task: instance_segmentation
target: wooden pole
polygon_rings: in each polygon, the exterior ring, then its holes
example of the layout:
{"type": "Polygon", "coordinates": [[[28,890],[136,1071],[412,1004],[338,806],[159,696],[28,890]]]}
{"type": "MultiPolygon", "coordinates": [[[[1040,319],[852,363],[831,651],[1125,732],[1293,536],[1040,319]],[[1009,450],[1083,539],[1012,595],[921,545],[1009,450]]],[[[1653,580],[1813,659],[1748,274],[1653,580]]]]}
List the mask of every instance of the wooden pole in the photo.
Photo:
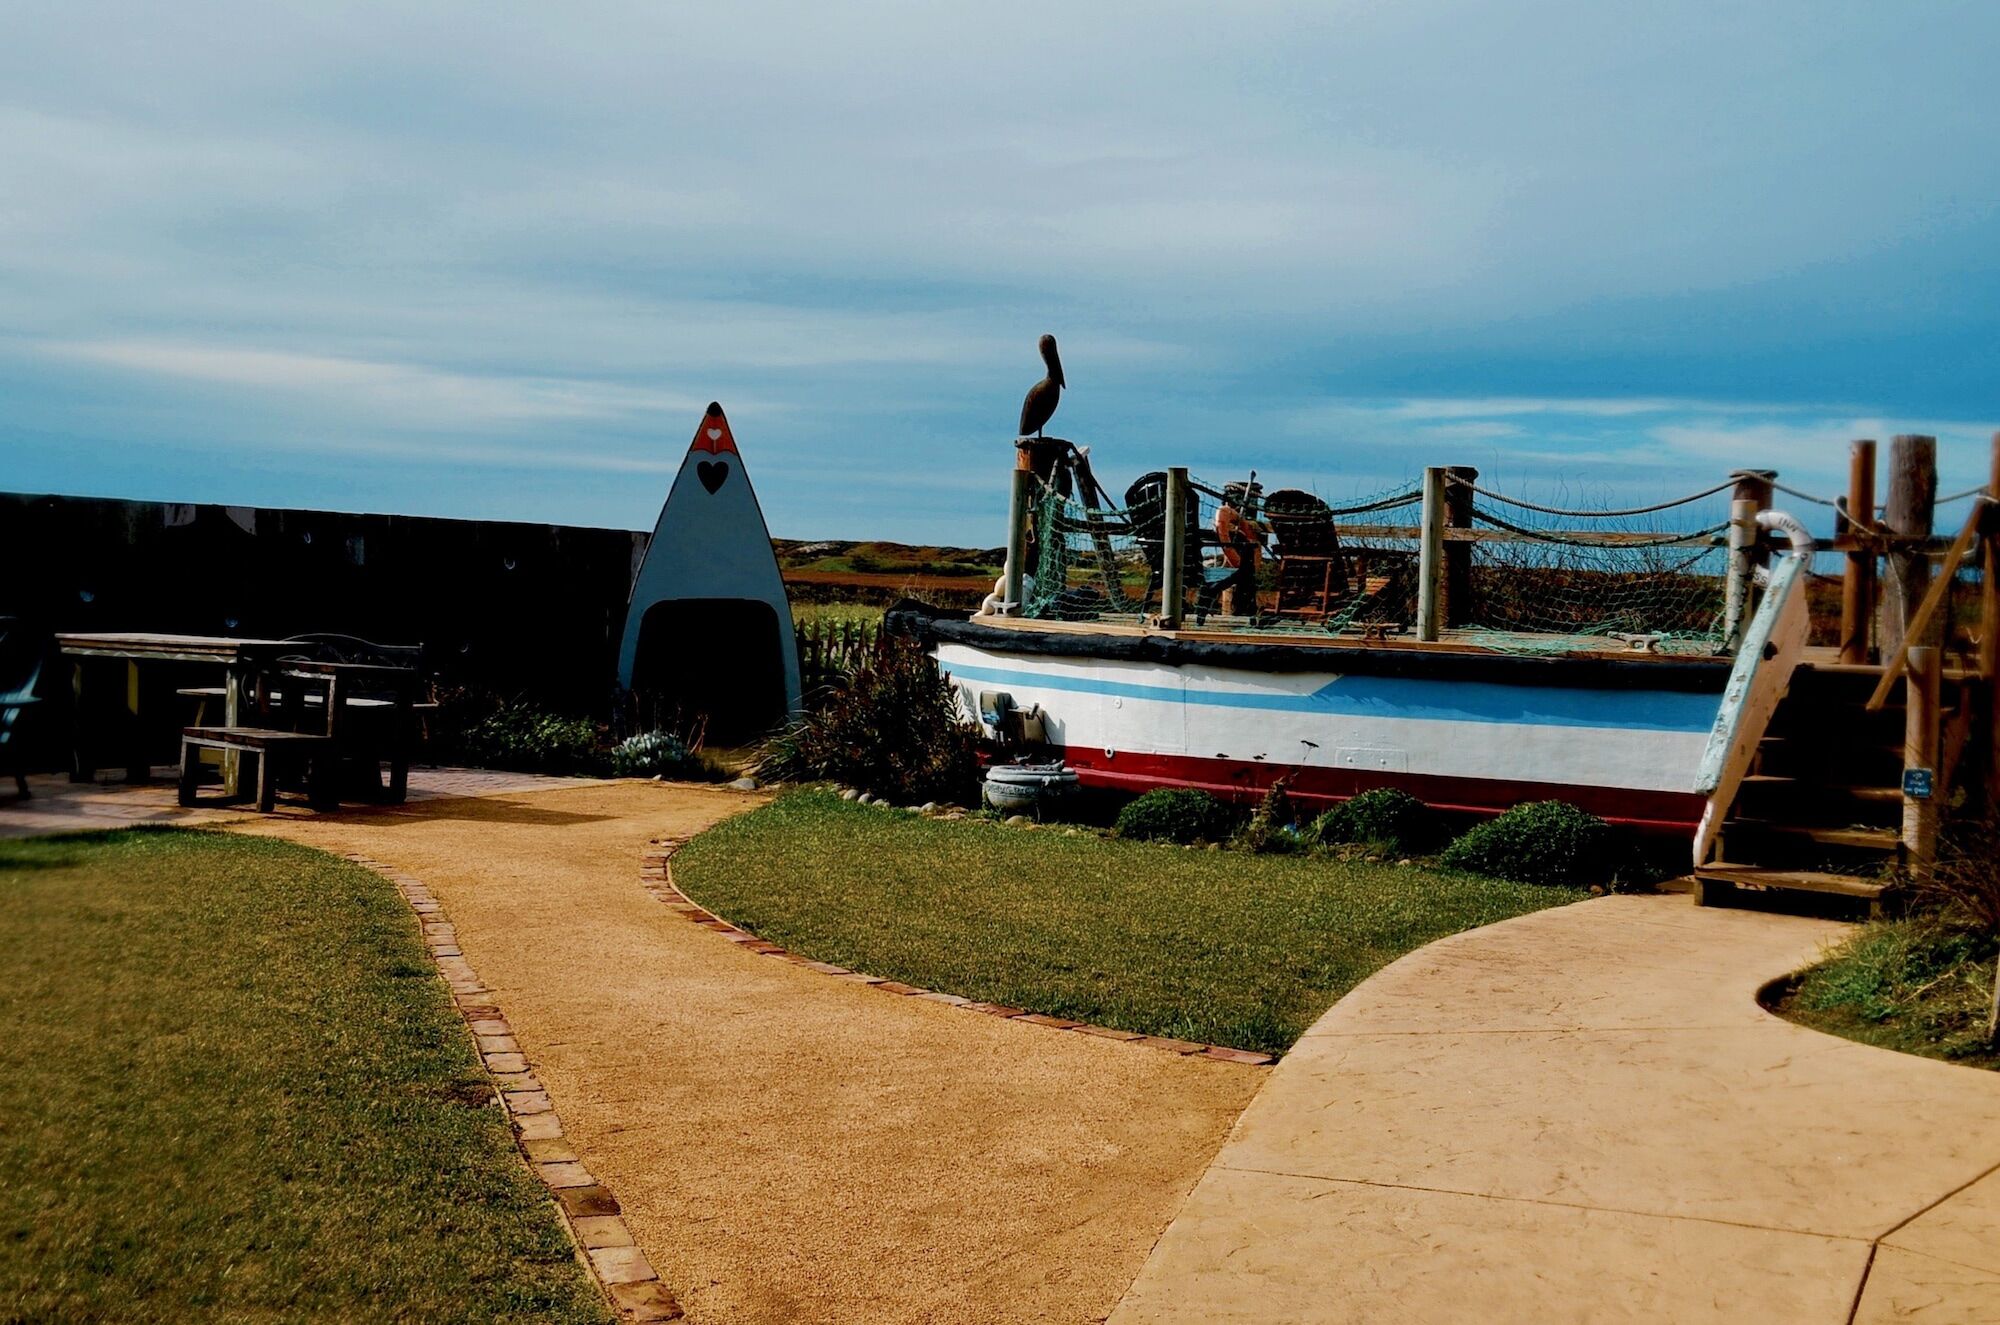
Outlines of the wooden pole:
{"type": "Polygon", "coordinates": [[[1423,479],[1417,621],[1418,641],[1436,641],[1440,638],[1443,532],[1445,521],[1445,468],[1432,466],[1425,469],[1423,479]]]}
{"type": "MultiPolygon", "coordinates": [[[[1868,661],[1875,586],[1875,553],[1858,549],[1847,553],[1843,587],[1840,650],[1841,663],[1864,664],[1868,661]]],[[[1836,535],[1857,535],[1874,526],[1876,443],[1872,440],[1857,440],[1851,444],[1847,515],[1836,520],[1836,535]]]]}
{"type": "Polygon", "coordinates": [[[1023,464],[1012,471],[1006,560],[1004,572],[1002,614],[1015,616],[1022,615],[1028,519],[1032,498],[1034,474],[1023,464]]]}
{"type": "MultiPolygon", "coordinates": [[[[1936,487],[1935,438],[1921,435],[1897,435],[1892,441],[1888,466],[1888,488],[1882,522],[1891,534],[1927,536],[1932,535],[1936,487]]],[[[1881,655],[1886,659],[1902,647],[1910,618],[1925,595],[1930,576],[1928,555],[1920,548],[1898,548],[1887,553],[1880,602],[1877,639],[1881,655]]],[[[1942,639],[1942,619],[1938,620],[1936,632],[1927,631],[1912,643],[1929,646],[1942,639]]]]}
{"type": "Polygon", "coordinates": [[[1159,623],[1162,629],[1177,630],[1182,624],[1185,591],[1184,580],[1186,557],[1188,471],[1186,467],[1168,467],[1162,537],[1162,601],[1159,623]]]}
{"type": "MultiPolygon", "coordinates": [[[[1452,540],[1443,543],[1443,621],[1446,626],[1460,626],[1471,620],[1473,613],[1471,574],[1473,542],[1452,540]]],[[[1479,470],[1468,466],[1448,467],[1444,495],[1444,525],[1446,529],[1471,530],[1474,492],[1470,485],[1477,481],[1479,470]]]]}
{"type": "MultiPolygon", "coordinates": [[[[2000,504],[1988,504],[1982,526],[1982,620],[1979,661],[1979,671],[1985,691],[1983,709],[1977,710],[1983,717],[1987,739],[1984,743],[1986,804],[1991,809],[2000,809],[2000,504]]],[[[2000,503],[2000,431],[1993,435],[1987,496],[1992,503],[2000,503]]],[[[2000,988],[1996,988],[1996,1015],[2000,1015],[2000,988]]]]}
{"type": "Polygon", "coordinates": [[[1937,783],[1941,710],[1941,650],[1930,645],[1909,648],[1906,690],[1905,769],[1902,840],[1909,872],[1916,878],[1928,878],[1935,861],[1940,798],[1946,789],[1937,783]],[[1907,772],[1914,769],[1930,774],[1926,795],[1912,796],[1907,772]]]}
{"type": "Polygon", "coordinates": [[[1760,533],[1755,520],[1757,512],[1770,508],[1776,472],[1767,470],[1737,470],[1730,475],[1734,481],[1731,500],[1730,555],[1725,591],[1724,637],[1729,651],[1735,651],[1751,612],[1753,569],[1767,560],[1760,548],[1760,533]]]}
{"type": "Polygon", "coordinates": [[[1728,558],[1725,587],[1724,630],[1725,647],[1732,655],[1740,644],[1747,619],[1753,562],[1752,555],[1757,533],[1755,521],[1756,509],[1754,501],[1735,498],[1732,502],[1728,534],[1728,558]]]}

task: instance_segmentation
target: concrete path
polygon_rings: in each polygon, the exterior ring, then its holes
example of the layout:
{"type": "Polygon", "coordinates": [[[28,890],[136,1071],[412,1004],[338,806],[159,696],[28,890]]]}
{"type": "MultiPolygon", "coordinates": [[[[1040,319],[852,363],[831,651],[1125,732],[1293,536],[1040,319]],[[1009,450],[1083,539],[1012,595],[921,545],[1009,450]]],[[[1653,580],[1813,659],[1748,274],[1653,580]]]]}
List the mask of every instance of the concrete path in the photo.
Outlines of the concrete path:
{"type": "Polygon", "coordinates": [[[2000,1321],[2000,1075],[1855,1045],[1772,1018],[1754,1002],[1761,983],[1806,964],[1842,927],[1802,918],[1694,907],[1683,897],[1614,897],[1534,914],[1435,943],[1386,968],[1333,1007],[1279,1065],[1152,1254],[1111,1323],[1407,1321],[2000,1321]]]}
{"type": "Polygon", "coordinates": [[[645,892],[640,865],[650,836],[687,836],[762,797],[714,788],[619,782],[238,823],[238,827],[384,861],[427,883],[453,922],[462,952],[493,993],[587,1168],[615,1192],[638,1242],[695,1322],[939,1322],[1093,1322],[1108,1313],[1270,1069],[1182,1057],[903,998],[760,956],[688,921],[645,892]]]}

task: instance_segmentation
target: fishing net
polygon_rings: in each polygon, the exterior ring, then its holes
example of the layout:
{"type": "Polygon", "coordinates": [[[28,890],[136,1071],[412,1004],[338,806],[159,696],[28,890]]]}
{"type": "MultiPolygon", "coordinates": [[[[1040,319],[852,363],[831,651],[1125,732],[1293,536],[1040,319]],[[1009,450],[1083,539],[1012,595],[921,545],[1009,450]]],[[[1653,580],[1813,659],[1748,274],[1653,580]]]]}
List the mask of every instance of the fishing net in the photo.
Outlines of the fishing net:
{"type": "MultiPolygon", "coordinates": [[[[1727,559],[1727,485],[1669,503],[1633,510],[1566,509],[1470,488],[1451,494],[1458,527],[1448,530],[1440,576],[1448,637],[1503,652],[1552,654],[1629,649],[1707,655],[1721,648],[1727,559]]],[[[1421,489],[1415,483],[1334,504],[1303,490],[1193,479],[1184,506],[1184,618],[1205,628],[1271,634],[1392,636],[1410,633],[1418,616],[1421,489]]],[[[1100,492],[1094,505],[1046,483],[1038,490],[1023,615],[1047,620],[1137,622],[1160,609],[1166,515],[1164,472],[1135,480],[1116,507],[1100,492]]]]}
{"type": "Polygon", "coordinates": [[[1469,510],[1470,530],[1447,530],[1444,578],[1446,623],[1489,648],[1518,653],[1557,653],[1627,648],[1682,655],[1710,655],[1722,648],[1727,568],[1728,486],[1651,507],[1622,510],[1595,510],[1544,505],[1465,486],[1453,496],[1469,510]],[[1470,601],[1453,603],[1460,592],[1470,601]]]}

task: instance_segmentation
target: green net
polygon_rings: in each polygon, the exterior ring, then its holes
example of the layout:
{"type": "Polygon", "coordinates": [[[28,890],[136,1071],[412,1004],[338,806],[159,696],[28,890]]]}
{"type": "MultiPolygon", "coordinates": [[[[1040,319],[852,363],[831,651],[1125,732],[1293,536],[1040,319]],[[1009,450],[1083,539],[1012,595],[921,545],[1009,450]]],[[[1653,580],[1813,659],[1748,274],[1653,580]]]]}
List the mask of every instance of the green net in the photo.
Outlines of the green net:
{"type": "MultiPolygon", "coordinates": [[[[1679,654],[1711,654],[1721,646],[1726,564],[1727,494],[1714,492],[1640,511],[1607,512],[1540,507],[1495,493],[1453,492],[1457,528],[1447,531],[1439,585],[1448,637],[1499,651],[1550,654],[1630,649],[1679,654]]],[[[1183,618],[1208,629],[1266,634],[1396,636],[1413,631],[1419,595],[1421,489],[1412,483],[1335,505],[1298,488],[1266,492],[1253,480],[1218,483],[1192,480],[1184,510],[1183,618]]],[[[1035,506],[1024,615],[1047,620],[1137,622],[1160,609],[1166,511],[1164,472],[1132,483],[1121,505],[1091,504],[1044,484],[1035,506]]]]}
{"type": "Polygon", "coordinates": [[[1584,512],[1539,510],[1481,497],[1470,509],[1476,540],[1447,542],[1447,581],[1467,585],[1471,602],[1459,607],[1446,598],[1447,623],[1479,635],[1482,645],[1509,652],[1556,653],[1625,648],[1684,655],[1711,655],[1722,646],[1727,564],[1727,497],[1712,495],[1699,501],[1636,515],[1592,515],[1584,512]],[[1452,581],[1452,562],[1462,566],[1462,579],[1452,581]]]}

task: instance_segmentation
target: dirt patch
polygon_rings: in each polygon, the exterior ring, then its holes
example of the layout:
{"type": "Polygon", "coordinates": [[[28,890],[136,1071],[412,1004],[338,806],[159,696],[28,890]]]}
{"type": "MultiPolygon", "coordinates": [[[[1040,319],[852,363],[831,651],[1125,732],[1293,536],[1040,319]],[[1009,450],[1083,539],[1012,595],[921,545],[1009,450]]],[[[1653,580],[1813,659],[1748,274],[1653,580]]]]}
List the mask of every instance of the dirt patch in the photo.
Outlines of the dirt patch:
{"type": "Polygon", "coordinates": [[[755,955],[678,917],[646,893],[639,873],[648,838],[688,835],[760,799],[719,789],[630,782],[246,825],[329,849],[361,851],[425,879],[453,918],[465,956],[492,987],[589,1168],[619,1194],[636,1237],[695,1321],[1099,1321],[1113,1306],[1262,1078],[1258,1069],[1152,1053],[877,992],[755,955]]]}

